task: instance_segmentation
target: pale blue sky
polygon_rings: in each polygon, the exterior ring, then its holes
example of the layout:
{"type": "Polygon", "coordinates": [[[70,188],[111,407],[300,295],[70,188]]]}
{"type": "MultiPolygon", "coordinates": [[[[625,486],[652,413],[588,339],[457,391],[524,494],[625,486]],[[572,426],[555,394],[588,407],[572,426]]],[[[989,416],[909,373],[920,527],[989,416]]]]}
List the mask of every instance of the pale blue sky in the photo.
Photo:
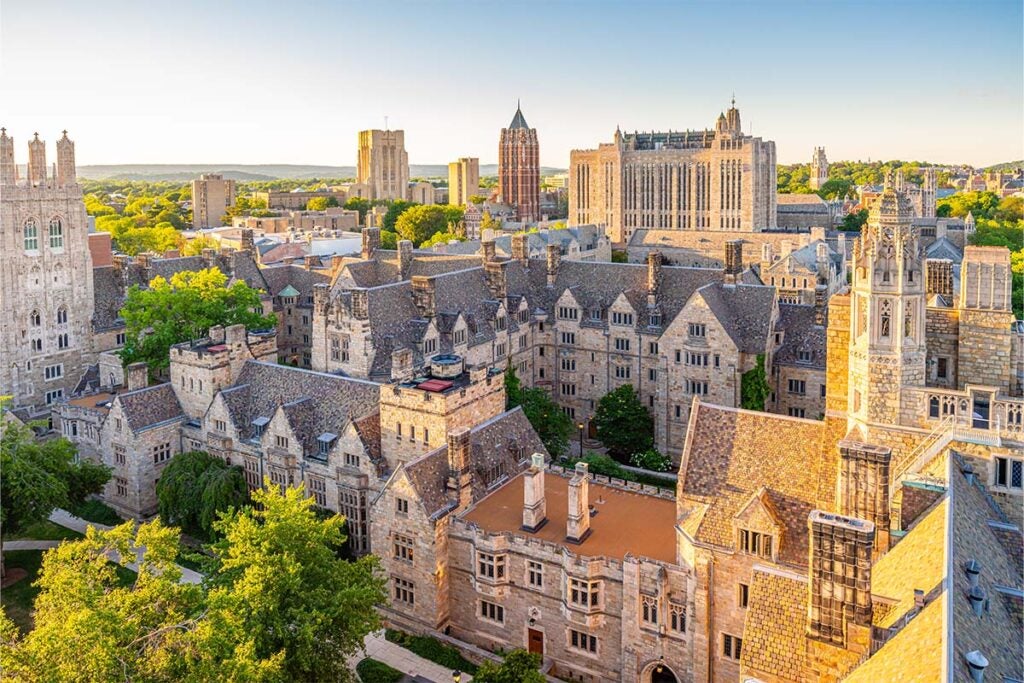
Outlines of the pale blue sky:
{"type": "Polygon", "coordinates": [[[1024,157],[1024,18],[1021,1],[735,2],[606,3],[602,2],[343,2],[97,1],[3,0],[0,4],[0,123],[16,136],[20,161],[26,140],[36,129],[51,143],[65,127],[76,141],[79,163],[296,163],[354,165],[357,130],[384,125],[404,129],[411,163],[443,163],[464,155],[494,163],[499,129],[510,122],[519,97],[529,124],[539,129],[542,164],[567,167],[569,151],[610,140],[617,123],[625,130],[710,127],[734,91],[746,130],[776,141],[780,162],[807,161],[814,145],[825,145],[830,159],[901,158],[982,165],[1024,157]]]}

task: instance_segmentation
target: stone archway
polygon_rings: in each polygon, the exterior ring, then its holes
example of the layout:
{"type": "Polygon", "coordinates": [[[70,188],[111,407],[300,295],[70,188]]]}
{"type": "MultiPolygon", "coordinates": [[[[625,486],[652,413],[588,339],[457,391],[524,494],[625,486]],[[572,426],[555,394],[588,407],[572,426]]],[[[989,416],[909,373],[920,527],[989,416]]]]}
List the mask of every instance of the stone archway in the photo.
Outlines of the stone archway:
{"type": "Polygon", "coordinates": [[[679,679],[668,665],[661,661],[651,662],[644,670],[640,678],[640,683],[679,683],[679,679]]]}

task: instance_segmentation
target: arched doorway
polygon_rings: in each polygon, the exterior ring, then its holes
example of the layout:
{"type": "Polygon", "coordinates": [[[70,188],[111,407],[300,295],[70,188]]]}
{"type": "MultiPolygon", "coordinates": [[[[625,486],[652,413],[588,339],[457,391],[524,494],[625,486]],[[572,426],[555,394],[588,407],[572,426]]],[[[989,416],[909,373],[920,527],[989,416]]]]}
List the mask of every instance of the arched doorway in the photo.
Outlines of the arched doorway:
{"type": "Polygon", "coordinates": [[[647,667],[645,675],[641,677],[641,683],[678,683],[678,679],[670,668],[662,662],[654,662],[647,667]]]}

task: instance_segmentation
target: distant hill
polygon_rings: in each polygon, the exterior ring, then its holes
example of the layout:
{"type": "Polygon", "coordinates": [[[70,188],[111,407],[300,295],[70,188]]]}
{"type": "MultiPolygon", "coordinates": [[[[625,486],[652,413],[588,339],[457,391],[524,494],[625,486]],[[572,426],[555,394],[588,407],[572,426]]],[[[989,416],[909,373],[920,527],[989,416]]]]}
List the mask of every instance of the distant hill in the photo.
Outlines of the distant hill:
{"type": "MultiPolygon", "coordinates": [[[[87,179],[106,179],[152,181],[170,181],[185,182],[196,178],[203,173],[221,173],[227,178],[242,181],[263,181],[277,179],[354,178],[357,170],[354,166],[329,166],[274,164],[215,164],[141,164],[87,165],[78,167],[78,175],[87,179]]],[[[410,164],[410,177],[447,178],[447,164],[410,164]]],[[[479,168],[482,176],[497,175],[497,164],[487,164],[479,168]]],[[[550,175],[567,172],[565,168],[541,167],[541,175],[550,175]]]]}
{"type": "Polygon", "coordinates": [[[984,168],[983,171],[1012,171],[1018,168],[1024,167],[1024,160],[1013,161],[1005,162],[984,168]]]}

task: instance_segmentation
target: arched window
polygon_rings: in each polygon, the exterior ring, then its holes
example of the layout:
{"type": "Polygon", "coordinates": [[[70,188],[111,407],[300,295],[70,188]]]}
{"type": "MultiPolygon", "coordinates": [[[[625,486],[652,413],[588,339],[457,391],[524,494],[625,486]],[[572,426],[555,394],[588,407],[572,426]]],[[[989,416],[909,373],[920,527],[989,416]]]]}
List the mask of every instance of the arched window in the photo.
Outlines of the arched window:
{"type": "Polygon", "coordinates": [[[33,310],[30,314],[30,322],[33,327],[37,327],[41,325],[41,318],[40,314],[38,310],[33,310]]]}
{"type": "Polygon", "coordinates": [[[24,228],[24,247],[26,251],[38,251],[39,247],[38,232],[38,227],[36,221],[30,218],[25,221],[24,228]]]}
{"type": "Polygon", "coordinates": [[[66,308],[62,306],[57,312],[57,325],[66,324],[68,320],[67,312],[66,308]]]}
{"type": "Polygon", "coordinates": [[[63,228],[61,219],[58,216],[51,219],[49,227],[49,244],[51,249],[63,249],[64,244],[63,235],[63,228]]]}

